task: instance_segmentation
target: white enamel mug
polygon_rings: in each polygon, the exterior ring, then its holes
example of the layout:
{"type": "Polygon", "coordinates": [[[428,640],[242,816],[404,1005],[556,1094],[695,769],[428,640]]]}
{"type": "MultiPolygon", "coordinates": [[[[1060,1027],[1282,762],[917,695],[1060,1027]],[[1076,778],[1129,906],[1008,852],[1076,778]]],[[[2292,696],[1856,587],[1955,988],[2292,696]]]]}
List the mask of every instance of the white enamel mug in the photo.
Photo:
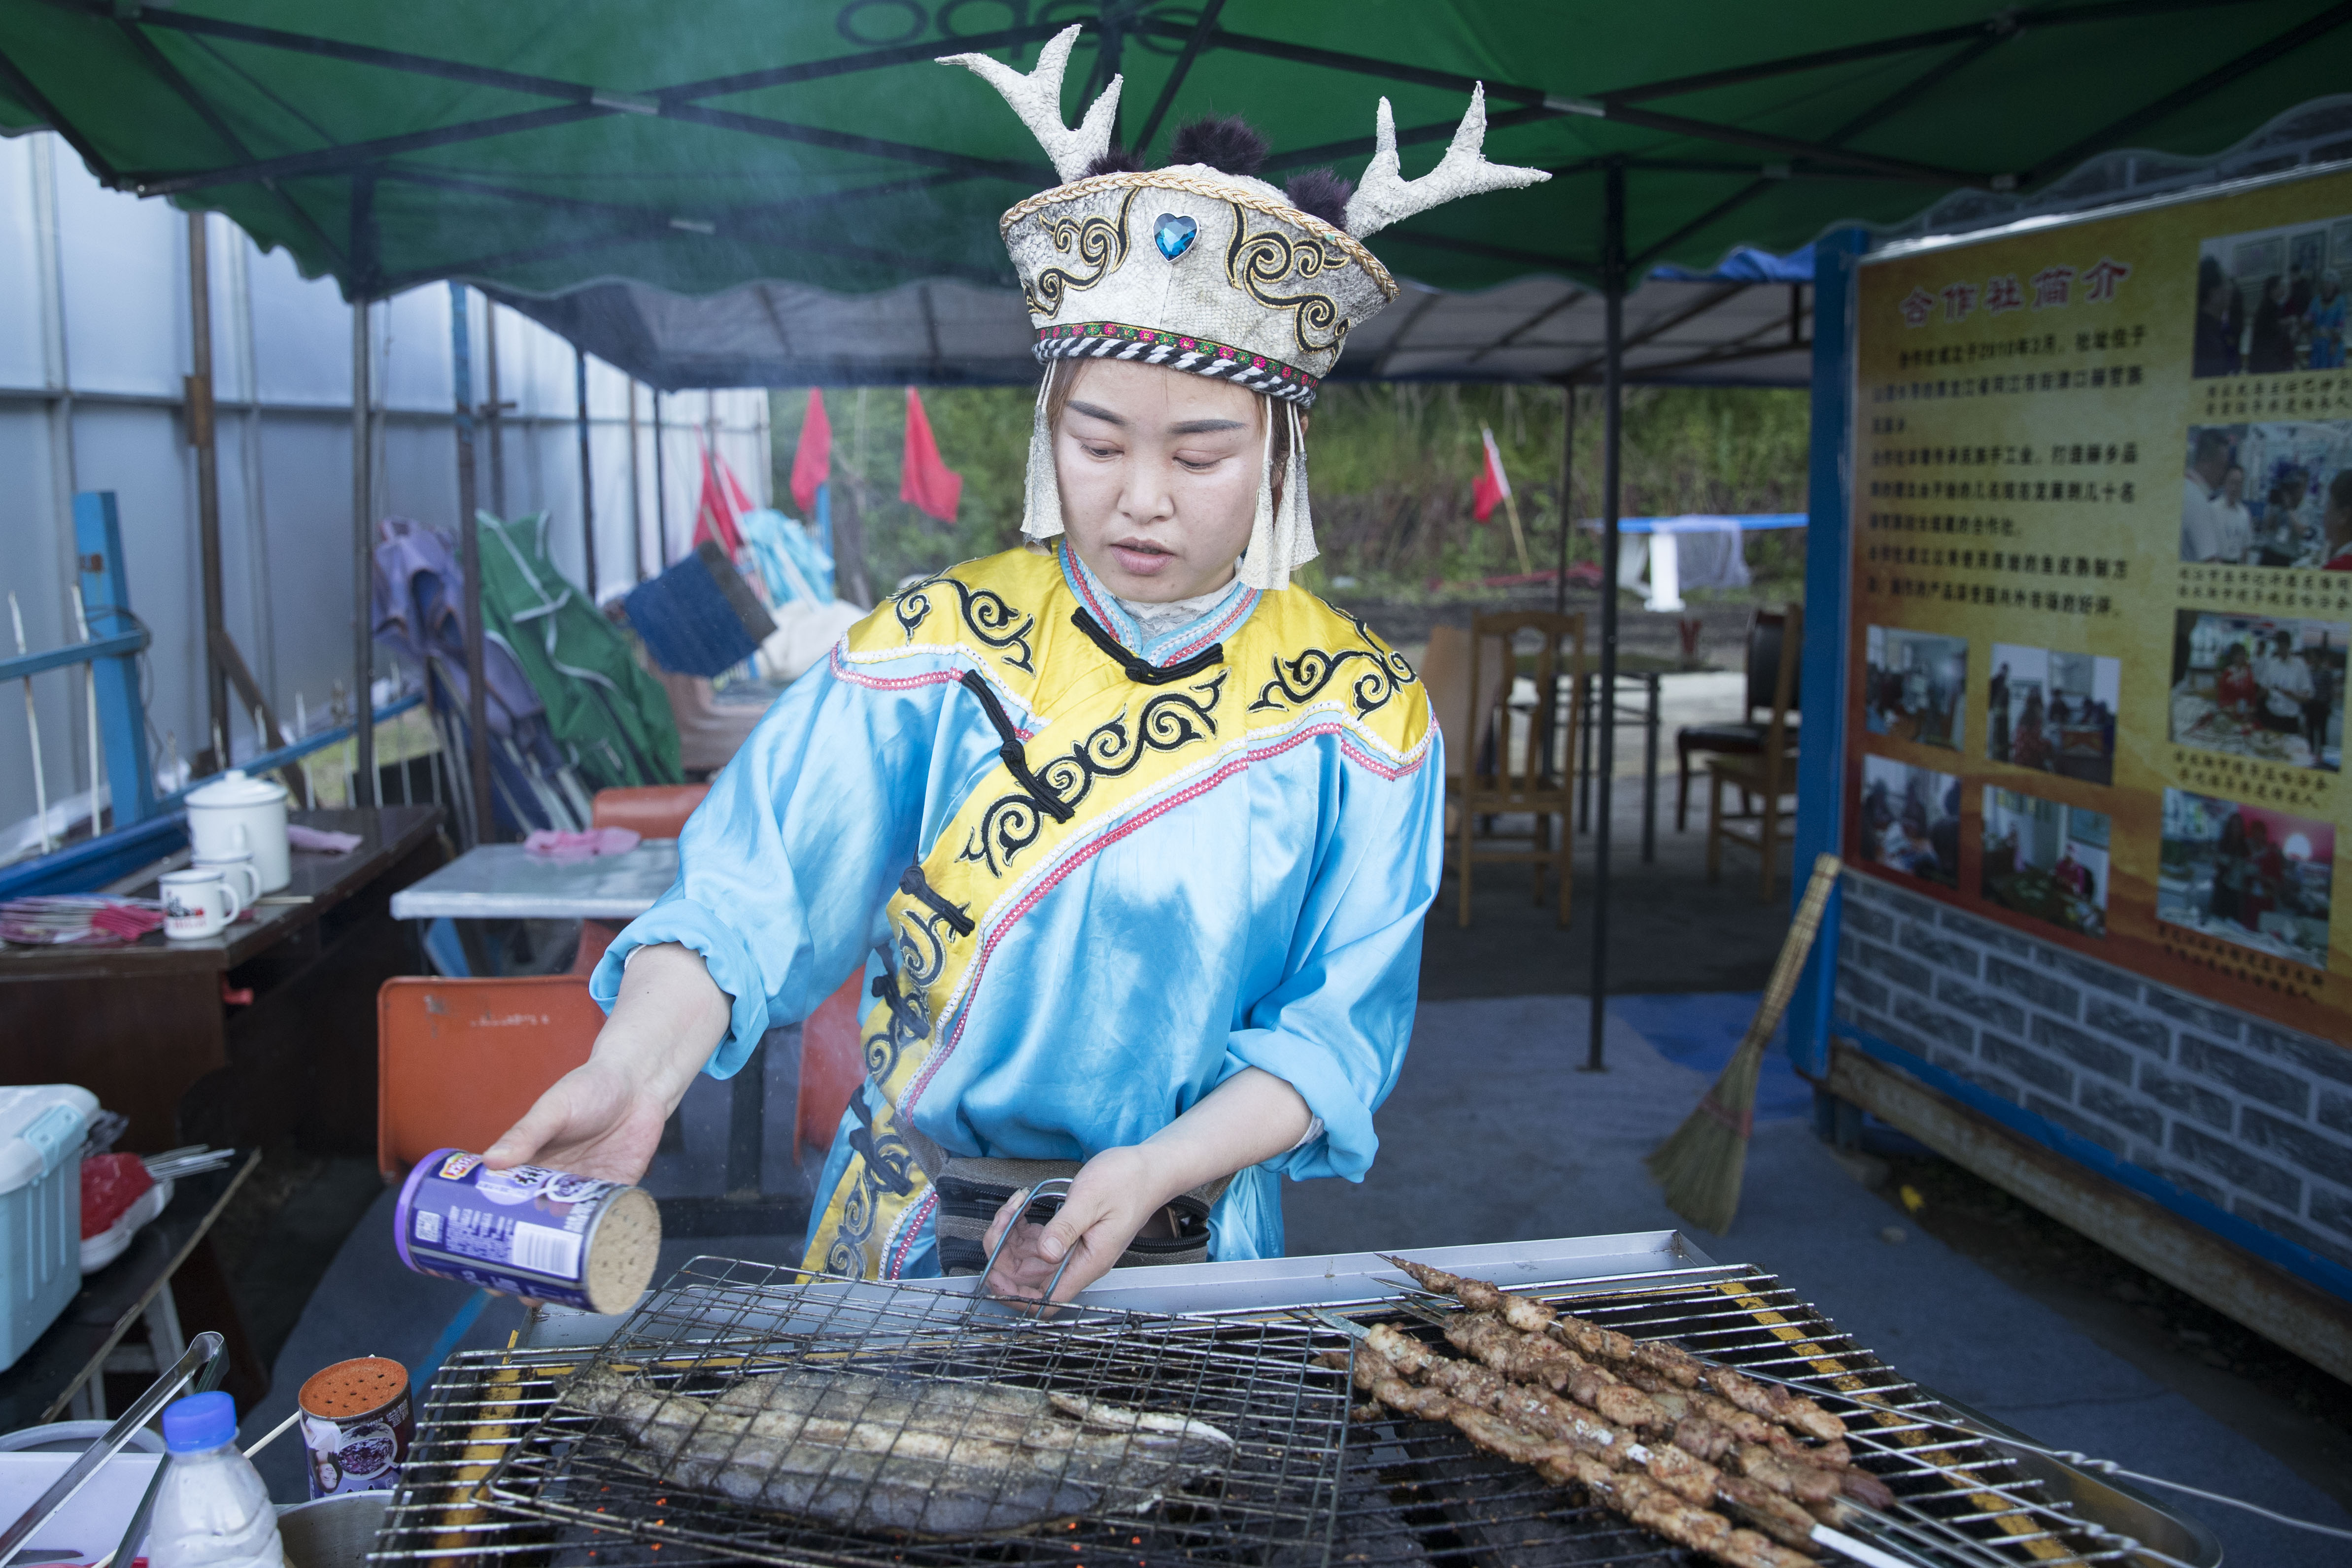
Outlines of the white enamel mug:
{"type": "Polygon", "coordinates": [[[190,868],[166,873],[159,879],[159,890],[165,915],[164,931],[168,940],[196,941],[217,935],[242,912],[246,905],[236,888],[216,869],[190,868]]]}
{"type": "Polygon", "coordinates": [[[200,855],[192,858],[189,869],[217,874],[237,890],[242,907],[251,907],[262,895],[261,874],[251,854],[215,857],[200,855]]]}

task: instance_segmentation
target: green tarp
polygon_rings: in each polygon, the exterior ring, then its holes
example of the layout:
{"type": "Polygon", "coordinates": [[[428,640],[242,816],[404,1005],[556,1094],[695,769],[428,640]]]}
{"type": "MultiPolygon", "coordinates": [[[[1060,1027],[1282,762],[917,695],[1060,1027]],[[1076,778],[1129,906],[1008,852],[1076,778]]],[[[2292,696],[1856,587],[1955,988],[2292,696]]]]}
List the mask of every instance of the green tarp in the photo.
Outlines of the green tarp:
{"type": "Polygon", "coordinates": [[[552,738],[591,794],[600,789],[678,783],[681,779],[679,737],[666,689],[635,660],[625,637],[572,587],[545,552],[545,512],[505,522],[479,512],[484,635],[506,645],[541,700],[552,738]]]}
{"type": "Polygon", "coordinates": [[[1031,66],[1039,42],[1072,20],[1088,23],[1064,100],[1074,121],[1111,64],[1127,76],[1119,133],[1160,156],[1177,122],[1201,113],[1244,112],[1268,135],[1282,170],[1329,163],[1352,178],[1366,162],[1377,97],[1393,100],[1409,175],[1428,167],[1480,79],[1490,95],[1492,157],[1558,171],[1549,184],[1444,207],[1382,233],[1377,248],[1398,272],[1445,289],[1476,289],[1535,271],[1601,277],[1606,163],[1622,161],[1629,278],[1661,261],[1705,268],[1738,242],[1788,251],[1841,220],[1897,222],[1954,187],[2032,188],[2113,146],[2210,154],[2290,107],[2344,89],[2348,5],[2318,0],[2010,5],[1922,0],[1903,6],[1697,0],[1669,5],[1261,0],[1030,5],[1029,0],[601,0],[484,5],[478,0],[184,0],[166,8],[108,0],[7,0],[0,16],[0,125],[55,124],[110,183],[226,212],[257,239],[372,295],[447,276],[542,293],[614,277],[699,294],[764,278],[860,292],[931,277],[1010,284],[995,216],[1052,179],[1036,145],[985,84],[929,57],[975,47],[1031,66]]]}

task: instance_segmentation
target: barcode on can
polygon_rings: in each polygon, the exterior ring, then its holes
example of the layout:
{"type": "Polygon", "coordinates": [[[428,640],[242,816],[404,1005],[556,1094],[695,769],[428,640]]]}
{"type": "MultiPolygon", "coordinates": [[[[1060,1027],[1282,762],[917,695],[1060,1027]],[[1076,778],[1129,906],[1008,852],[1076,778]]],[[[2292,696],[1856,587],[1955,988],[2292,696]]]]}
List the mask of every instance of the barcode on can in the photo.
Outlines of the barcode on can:
{"type": "Polygon", "coordinates": [[[510,1261],[516,1268],[568,1279],[577,1278],[582,1237],[559,1228],[517,1222],[512,1232],[510,1261]]]}

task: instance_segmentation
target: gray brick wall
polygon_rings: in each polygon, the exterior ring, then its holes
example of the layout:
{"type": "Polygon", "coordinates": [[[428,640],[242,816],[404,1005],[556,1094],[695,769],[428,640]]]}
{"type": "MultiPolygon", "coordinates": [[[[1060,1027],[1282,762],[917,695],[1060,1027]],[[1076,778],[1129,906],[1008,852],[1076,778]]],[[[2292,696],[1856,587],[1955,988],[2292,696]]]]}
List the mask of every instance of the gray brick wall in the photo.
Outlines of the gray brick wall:
{"type": "Polygon", "coordinates": [[[1835,1018],[1910,1052],[2099,1145],[2144,1170],[2315,1253],[2352,1267],[2352,1049],[2276,1027],[1910,893],[1874,877],[1848,874],[1840,918],[1835,1018]]]}

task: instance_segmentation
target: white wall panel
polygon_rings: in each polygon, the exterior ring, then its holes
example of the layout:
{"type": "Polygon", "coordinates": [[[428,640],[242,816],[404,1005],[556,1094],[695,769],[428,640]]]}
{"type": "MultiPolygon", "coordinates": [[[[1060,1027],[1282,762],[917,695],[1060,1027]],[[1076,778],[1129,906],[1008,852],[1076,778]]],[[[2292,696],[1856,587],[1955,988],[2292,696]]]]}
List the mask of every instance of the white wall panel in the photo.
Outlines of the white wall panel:
{"type": "Polygon", "coordinates": [[[31,160],[49,154],[45,138],[18,137],[0,142],[0,384],[20,387],[42,387],[48,379],[39,253],[47,226],[34,184],[31,160]]]}
{"type": "MultiPolygon", "coordinates": [[[[249,255],[245,267],[252,293],[251,332],[259,397],[264,403],[306,405],[349,409],[352,398],[351,310],[332,282],[302,280],[288,253],[279,249],[262,254],[243,239],[249,255]]],[[[215,243],[215,254],[227,247],[215,243]]]]}
{"type": "Polygon", "coordinates": [[[144,202],[102,188],[71,151],[57,145],[54,155],[67,359],[77,391],[178,396],[189,360],[185,216],[161,201],[144,202]]]}
{"type": "MultiPolygon", "coordinates": [[[[70,636],[71,490],[117,491],[133,607],[151,627],[150,721],[188,757],[206,745],[194,468],[180,403],[191,357],[186,217],[173,207],[103,190],[54,136],[37,134],[0,141],[0,468],[12,481],[0,489],[0,587],[18,595],[32,647],[52,647],[70,636]]],[[[286,722],[299,696],[316,713],[352,672],[351,311],[331,280],[304,281],[283,253],[262,253],[225,218],[208,219],[226,627],[286,722]]],[[[684,393],[665,397],[670,548],[656,542],[651,392],[592,359],[590,408],[600,593],[608,598],[683,552],[692,535],[705,427],[755,501],[769,489],[764,392],[684,393]],[[634,397],[640,414],[633,504],[628,414],[634,397]]],[[[375,511],[447,526],[457,516],[449,289],[434,283],[377,304],[371,312],[376,433],[375,511]]],[[[549,542],[559,566],[577,583],[584,563],[573,349],[525,317],[496,310],[503,398],[516,405],[502,423],[508,512],[550,511],[549,542]]],[[[79,790],[88,765],[79,673],[51,673],[35,679],[52,799],[79,790]]],[[[0,849],[34,805],[20,698],[0,692],[0,849]]],[[[469,294],[474,403],[487,397],[487,301],[469,294]]],[[[231,736],[240,755],[253,748],[249,721],[239,717],[231,736]]],[[[477,467],[483,506],[492,504],[487,450],[477,467]]]]}

